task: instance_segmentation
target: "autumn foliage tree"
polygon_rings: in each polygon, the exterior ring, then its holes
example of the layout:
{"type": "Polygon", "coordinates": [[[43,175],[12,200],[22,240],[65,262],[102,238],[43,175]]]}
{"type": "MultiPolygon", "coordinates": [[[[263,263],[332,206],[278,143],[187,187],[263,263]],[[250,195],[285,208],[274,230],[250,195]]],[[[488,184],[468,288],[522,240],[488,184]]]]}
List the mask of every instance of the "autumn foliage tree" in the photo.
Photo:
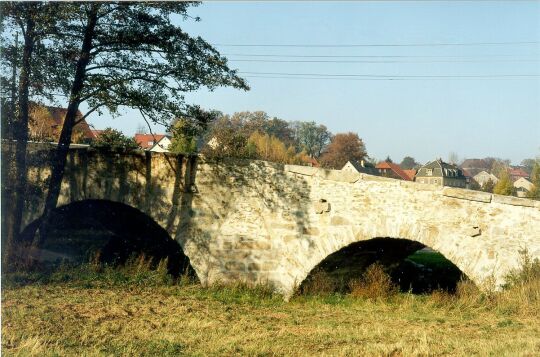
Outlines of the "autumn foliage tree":
{"type": "Polygon", "coordinates": [[[347,133],[340,133],[333,136],[332,140],[325,151],[320,160],[321,164],[325,167],[336,169],[341,169],[349,160],[360,161],[366,158],[367,154],[365,146],[363,142],[356,133],[349,132],[347,133]]]}
{"type": "Polygon", "coordinates": [[[253,145],[257,158],[267,161],[277,162],[287,164],[289,164],[297,162],[297,155],[295,149],[291,146],[287,147],[280,139],[272,135],[261,133],[257,131],[251,135],[248,141],[248,145],[253,145]]]}
{"type": "Polygon", "coordinates": [[[513,185],[513,183],[507,170],[501,170],[500,173],[500,178],[496,185],[495,185],[493,189],[493,193],[501,195],[512,195],[515,193],[515,189],[513,185]]]}

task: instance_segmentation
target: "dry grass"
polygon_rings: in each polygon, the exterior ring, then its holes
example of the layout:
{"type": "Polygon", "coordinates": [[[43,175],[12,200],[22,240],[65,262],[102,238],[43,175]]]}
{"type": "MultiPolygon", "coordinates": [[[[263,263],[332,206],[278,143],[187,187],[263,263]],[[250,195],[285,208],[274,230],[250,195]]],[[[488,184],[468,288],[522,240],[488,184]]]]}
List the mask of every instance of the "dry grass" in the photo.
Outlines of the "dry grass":
{"type": "Polygon", "coordinates": [[[244,355],[255,356],[373,356],[451,355],[456,356],[485,355],[540,355],[540,277],[518,280],[501,294],[484,294],[467,282],[461,282],[455,295],[437,291],[428,296],[397,293],[387,285],[384,275],[375,267],[363,280],[374,285],[369,289],[356,286],[351,295],[335,294],[297,296],[287,303],[266,288],[242,285],[205,288],[186,279],[164,280],[166,274],[146,271],[143,263],[132,262],[131,266],[112,270],[103,267],[101,271],[64,269],[63,273],[28,284],[28,280],[12,279],[2,293],[2,353],[7,356],[50,356],[54,355],[175,356],[179,355],[202,356],[244,355]]]}
{"type": "Polygon", "coordinates": [[[369,266],[366,270],[362,278],[358,280],[354,280],[350,282],[350,294],[354,297],[359,297],[371,299],[383,298],[387,298],[397,294],[398,290],[397,286],[392,282],[391,278],[384,270],[383,266],[377,263],[376,263],[369,266]]]}

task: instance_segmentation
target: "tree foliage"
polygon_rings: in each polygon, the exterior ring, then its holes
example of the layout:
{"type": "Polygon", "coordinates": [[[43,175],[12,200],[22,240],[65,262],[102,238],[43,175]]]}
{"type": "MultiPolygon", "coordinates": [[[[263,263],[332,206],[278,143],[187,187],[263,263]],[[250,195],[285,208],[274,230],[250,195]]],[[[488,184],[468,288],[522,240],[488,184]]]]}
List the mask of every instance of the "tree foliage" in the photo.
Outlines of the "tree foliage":
{"type": "Polygon", "coordinates": [[[250,137],[248,141],[248,145],[253,145],[257,158],[267,161],[289,164],[295,163],[298,161],[297,154],[293,146],[287,147],[280,139],[273,135],[260,133],[259,131],[255,131],[250,137]]]}
{"type": "Polygon", "coordinates": [[[321,164],[325,167],[336,169],[340,169],[349,161],[354,161],[358,162],[366,158],[367,155],[364,143],[363,142],[356,133],[349,132],[347,133],[339,133],[333,136],[331,143],[328,146],[321,158],[321,164]]]}
{"type": "Polygon", "coordinates": [[[508,172],[506,170],[501,172],[499,180],[493,189],[493,193],[503,195],[514,195],[515,193],[515,187],[514,189],[513,183],[508,172]]]}
{"type": "Polygon", "coordinates": [[[528,198],[534,199],[536,200],[540,200],[540,160],[536,160],[534,164],[533,165],[530,177],[531,181],[534,186],[534,187],[528,194],[528,198]]]}
{"type": "Polygon", "coordinates": [[[297,139],[299,147],[307,153],[311,158],[319,158],[333,136],[330,131],[323,125],[318,125],[314,122],[299,122],[296,132],[297,139]]]}
{"type": "MultiPolygon", "coordinates": [[[[34,77],[26,76],[24,81],[19,81],[19,87],[28,94],[31,87],[45,88],[49,92],[55,91],[68,96],[68,105],[51,171],[48,193],[45,203],[41,231],[46,232],[46,223],[57,202],[73,128],[81,118],[77,118],[78,106],[85,101],[90,108],[85,116],[104,110],[116,115],[120,107],[125,106],[139,110],[147,120],[168,124],[175,118],[185,116],[198,120],[191,114],[200,112],[184,101],[184,93],[196,90],[202,86],[212,90],[219,86],[230,86],[241,89],[249,89],[244,80],[228,67],[226,58],[200,37],[192,37],[181,29],[173,19],[189,19],[187,9],[197,3],[179,2],[77,2],[51,3],[51,12],[41,11],[42,3],[33,2],[20,6],[15,5],[9,8],[12,21],[2,21],[4,29],[10,30],[27,21],[25,40],[31,37],[30,45],[36,45],[40,38],[48,50],[42,52],[45,57],[44,63],[54,63],[34,77]],[[35,36],[40,28],[47,28],[46,35],[39,38],[35,36]],[[43,81],[35,80],[44,76],[48,79],[43,81]]],[[[29,59],[33,47],[24,45],[22,68],[26,68],[28,74],[32,68],[25,65],[29,59]]],[[[19,109],[24,113],[29,104],[21,102],[19,94],[19,109]]]]}
{"type": "Polygon", "coordinates": [[[400,164],[400,167],[403,169],[408,169],[408,170],[421,166],[414,158],[409,156],[405,156],[400,164]]]}
{"type": "Polygon", "coordinates": [[[495,184],[491,178],[490,178],[482,184],[481,189],[482,191],[486,192],[493,193],[493,190],[495,186],[495,184]]]}
{"type": "Polygon", "coordinates": [[[104,148],[117,151],[118,150],[123,150],[127,151],[131,150],[140,149],[138,144],[134,138],[125,136],[123,133],[115,129],[109,127],[109,128],[104,129],[96,139],[92,141],[91,146],[97,148],[104,148]]]}

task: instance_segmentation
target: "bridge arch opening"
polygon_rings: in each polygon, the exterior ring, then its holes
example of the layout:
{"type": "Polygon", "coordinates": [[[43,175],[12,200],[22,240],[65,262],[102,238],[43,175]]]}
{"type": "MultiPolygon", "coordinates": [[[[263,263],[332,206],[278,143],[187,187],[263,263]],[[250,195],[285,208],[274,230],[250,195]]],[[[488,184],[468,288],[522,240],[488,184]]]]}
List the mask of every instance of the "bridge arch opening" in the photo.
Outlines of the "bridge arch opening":
{"type": "MultiPolygon", "coordinates": [[[[146,214],[138,209],[122,203],[112,201],[91,199],[74,202],[57,208],[53,211],[50,224],[51,230],[39,249],[39,259],[51,262],[56,262],[65,260],[75,263],[87,262],[97,255],[100,262],[115,265],[124,264],[131,257],[143,255],[156,266],[162,259],[167,259],[167,272],[175,277],[186,273],[195,277],[195,272],[191,266],[188,258],[184,253],[180,244],[170,237],[167,231],[146,214]]],[[[37,219],[25,228],[22,234],[23,239],[32,239],[29,235],[41,223],[41,219],[37,219]]]]}
{"type": "Polygon", "coordinates": [[[386,238],[373,238],[373,239],[352,243],[327,256],[311,270],[298,288],[297,293],[306,294],[322,292],[327,293],[349,293],[351,289],[351,282],[356,281],[362,278],[368,267],[374,264],[379,264],[390,278],[393,285],[403,292],[411,292],[415,294],[429,293],[435,290],[440,290],[455,293],[458,282],[469,279],[458,267],[440,253],[418,242],[406,239],[386,238]]]}

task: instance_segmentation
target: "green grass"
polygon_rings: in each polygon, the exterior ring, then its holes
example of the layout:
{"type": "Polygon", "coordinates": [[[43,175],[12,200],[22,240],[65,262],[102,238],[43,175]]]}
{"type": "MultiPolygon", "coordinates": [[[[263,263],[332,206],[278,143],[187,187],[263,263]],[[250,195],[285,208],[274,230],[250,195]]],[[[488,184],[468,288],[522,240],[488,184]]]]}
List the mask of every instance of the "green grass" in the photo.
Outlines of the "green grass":
{"type": "Polygon", "coordinates": [[[422,265],[440,269],[445,268],[454,267],[454,264],[452,263],[441,254],[433,251],[429,251],[419,250],[406,258],[414,262],[422,265]]]}
{"type": "MultiPolygon", "coordinates": [[[[167,276],[163,264],[156,270],[150,270],[144,261],[140,259],[118,268],[94,265],[63,268],[46,273],[12,273],[3,277],[2,304],[2,354],[8,356],[176,356],[180,355],[197,356],[373,356],[449,355],[456,356],[485,355],[499,356],[540,355],[540,280],[537,275],[515,280],[511,287],[499,294],[483,294],[469,283],[461,283],[455,296],[439,291],[426,296],[397,293],[369,298],[352,294],[327,294],[294,296],[288,303],[265,286],[252,287],[244,285],[203,287],[187,277],[175,280],[167,276]]],[[[539,270],[529,269],[530,274],[537,274],[539,270]]]]}

